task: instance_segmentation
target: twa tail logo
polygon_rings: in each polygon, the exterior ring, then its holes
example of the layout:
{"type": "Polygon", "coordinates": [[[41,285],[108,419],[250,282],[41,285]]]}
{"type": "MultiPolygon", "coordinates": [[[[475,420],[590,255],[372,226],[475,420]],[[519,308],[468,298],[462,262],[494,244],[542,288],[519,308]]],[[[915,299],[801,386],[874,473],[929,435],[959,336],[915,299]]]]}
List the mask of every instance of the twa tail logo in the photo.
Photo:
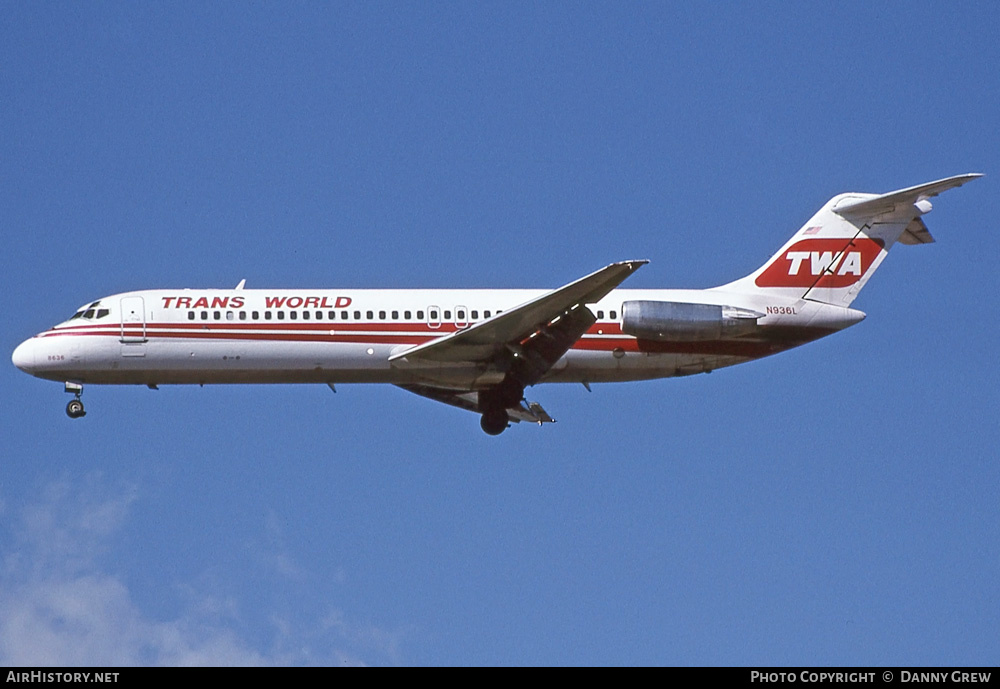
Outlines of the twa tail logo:
{"type": "Polygon", "coordinates": [[[857,283],[872,265],[883,249],[885,243],[878,239],[860,238],[852,240],[815,238],[798,241],[775,258],[769,266],[756,278],[755,283],[758,287],[801,287],[836,288],[849,286],[857,283]]]}

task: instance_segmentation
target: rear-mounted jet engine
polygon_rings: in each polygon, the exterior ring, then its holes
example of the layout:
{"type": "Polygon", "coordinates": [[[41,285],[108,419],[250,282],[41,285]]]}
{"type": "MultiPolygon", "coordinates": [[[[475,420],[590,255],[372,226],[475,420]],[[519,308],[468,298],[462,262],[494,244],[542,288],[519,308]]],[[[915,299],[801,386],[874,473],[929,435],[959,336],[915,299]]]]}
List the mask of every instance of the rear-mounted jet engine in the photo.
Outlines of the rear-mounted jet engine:
{"type": "Polygon", "coordinates": [[[659,341],[709,341],[734,338],[756,331],[757,320],[766,314],[747,309],[721,305],[656,301],[628,301],[623,303],[622,331],[639,339],[659,341]]]}

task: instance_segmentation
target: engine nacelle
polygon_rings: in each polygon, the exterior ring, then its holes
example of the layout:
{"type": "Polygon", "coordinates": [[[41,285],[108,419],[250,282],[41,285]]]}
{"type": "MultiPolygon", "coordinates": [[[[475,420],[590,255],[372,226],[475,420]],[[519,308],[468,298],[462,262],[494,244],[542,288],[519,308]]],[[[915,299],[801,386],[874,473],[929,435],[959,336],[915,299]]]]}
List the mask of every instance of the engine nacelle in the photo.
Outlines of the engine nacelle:
{"type": "Polygon", "coordinates": [[[765,315],[748,309],[719,305],[655,301],[629,301],[622,304],[622,332],[640,339],[660,341],[699,341],[729,339],[753,332],[757,327],[757,320],[765,315]]]}

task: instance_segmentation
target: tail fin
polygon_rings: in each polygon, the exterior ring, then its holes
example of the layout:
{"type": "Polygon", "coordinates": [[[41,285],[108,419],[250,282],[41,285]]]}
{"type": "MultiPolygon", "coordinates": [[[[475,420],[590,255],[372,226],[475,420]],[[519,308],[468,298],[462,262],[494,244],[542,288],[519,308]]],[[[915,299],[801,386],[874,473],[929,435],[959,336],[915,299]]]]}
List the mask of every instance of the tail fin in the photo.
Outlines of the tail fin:
{"type": "Polygon", "coordinates": [[[766,293],[795,298],[802,298],[845,307],[850,305],[884,259],[894,243],[913,244],[934,242],[921,217],[932,209],[929,198],[983,175],[965,174],[884,194],[847,193],[836,196],[828,202],[763,266],[750,275],[718,289],[751,293],[766,293]]]}

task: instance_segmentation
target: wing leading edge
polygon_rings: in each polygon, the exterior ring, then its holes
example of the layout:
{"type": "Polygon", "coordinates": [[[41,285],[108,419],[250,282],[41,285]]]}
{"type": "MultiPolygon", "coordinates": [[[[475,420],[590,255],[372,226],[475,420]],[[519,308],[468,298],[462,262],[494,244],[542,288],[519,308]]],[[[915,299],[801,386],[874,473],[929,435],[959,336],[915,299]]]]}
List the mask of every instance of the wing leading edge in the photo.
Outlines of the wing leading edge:
{"type": "Polygon", "coordinates": [[[649,260],[634,260],[614,263],[582,278],[472,326],[390,356],[389,361],[414,358],[442,362],[488,361],[502,347],[520,344],[545,326],[576,307],[599,301],[649,260]]]}
{"type": "Polygon", "coordinates": [[[501,377],[498,383],[488,388],[474,391],[462,391],[427,384],[399,386],[413,393],[483,415],[482,426],[489,434],[498,434],[511,421],[526,421],[540,424],[554,421],[538,403],[524,401],[524,389],[540,381],[545,374],[595,322],[596,318],[587,305],[598,302],[648,260],[635,260],[611,264],[589,275],[494,316],[478,324],[392,355],[388,361],[452,363],[472,362],[494,371],[501,377]]]}

